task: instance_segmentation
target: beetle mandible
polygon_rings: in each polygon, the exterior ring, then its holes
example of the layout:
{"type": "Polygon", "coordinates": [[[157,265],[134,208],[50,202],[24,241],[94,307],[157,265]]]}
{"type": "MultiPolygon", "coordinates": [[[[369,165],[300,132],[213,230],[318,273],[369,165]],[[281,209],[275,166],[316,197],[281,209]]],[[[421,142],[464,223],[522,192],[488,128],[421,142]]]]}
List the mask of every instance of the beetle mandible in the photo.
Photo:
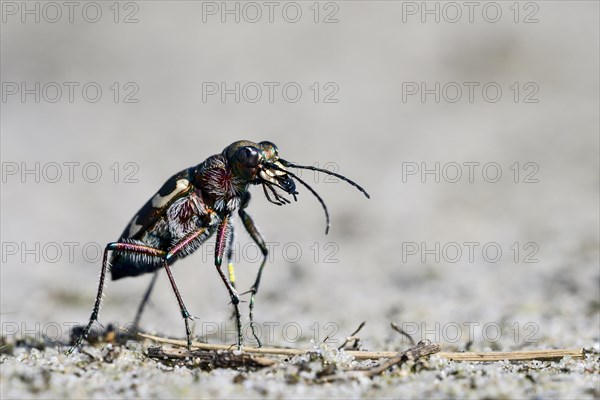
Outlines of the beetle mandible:
{"type": "Polygon", "coordinates": [[[150,294],[159,270],[164,267],[176,298],[185,324],[187,344],[191,348],[191,333],[189,321],[192,317],[185,305],[170,268],[175,261],[195,252],[211,235],[216,234],[215,256],[214,262],[221,279],[227,288],[234,309],[237,331],[237,347],[242,348],[241,318],[239,308],[240,299],[233,282],[233,264],[229,264],[229,279],[221,269],[224,254],[231,256],[231,237],[233,233],[233,215],[236,208],[244,227],[262,252],[263,258],[254,283],[250,290],[249,316],[252,332],[260,347],[260,341],[254,330],[253,310],[263,270],[268,257],[268,250],[264,240],[245,210],[250,202],[250,185],[261,185],[267,200],[275,205],[283,205],[291,202],[276,189],[281,189],[296,200],[296,181],[303,185],[318,199],[324,210],[326,218],[326,235],[330,226],[328,210],[323,200],[312,187],[288,169],[293,168],[313,170],[335,176],[357,188],[369,199],[369,194],[359,185],[342,175],[323,169],[295,164],[279,157],[277,146],[267,140],[259,143],[244,140],[231,143],[222,153],[211,156],[200,164],[182,171],[171,177],[153,197],[136,214],[117,242],[110,243],[105,247],[97,294],[89,321],[68,353],[72,352],[87,336],[98,318],[108,267],[110,266],[112,280],[149,273],[155,274],[140,306],[135,320],[136,327],[144,305],[150,294]]]}

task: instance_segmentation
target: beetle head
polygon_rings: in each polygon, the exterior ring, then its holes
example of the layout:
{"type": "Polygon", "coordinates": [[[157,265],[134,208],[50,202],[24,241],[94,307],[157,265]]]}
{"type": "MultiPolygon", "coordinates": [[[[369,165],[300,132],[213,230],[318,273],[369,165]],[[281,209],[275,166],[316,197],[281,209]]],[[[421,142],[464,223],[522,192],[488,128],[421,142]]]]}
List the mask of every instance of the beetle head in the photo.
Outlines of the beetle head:
{"type": "Polygon", "coordinates": [[[279,158],[277,146],[271,142],[267,141],[256,143],[244,140],[233,143],[224,150],[223,154],[227,159],[230,167],[236,178],[241,179],[248,183],[255,184],[261,184],[267,200],[276,205],[283,205],[291,202],[276,190],[278,188],[293,196],[295,201],[297,193],[294,179],[308,189],[318,200],[322,205],[326,218],[326,234],[329,229],[329,213],[323,200],[314,189],[297,175],[287,169],[292,168],[312,170],[334,176],[348,183],[356,188],[369,198],[369,194],[360,186],[353,181],[337,173],[316,167],[299,165],[279,158]]]}
{"type": "Polygon", "coordinates": [[[223,151],[223,155],[227,158],[230,168],[237,178],[253,184],[262,184],[265,190],[270,190],[273,195],[280,200],[284,199],[275,191],[275,187],[279,188],[295,197],[296,193],[296,186],[291,176],[287,175],[287,170],[284,164],[280,161],[277,146],[269,141],[264,141],[259,143],[243,140],[235,142],[230,145],[223,151]]]}

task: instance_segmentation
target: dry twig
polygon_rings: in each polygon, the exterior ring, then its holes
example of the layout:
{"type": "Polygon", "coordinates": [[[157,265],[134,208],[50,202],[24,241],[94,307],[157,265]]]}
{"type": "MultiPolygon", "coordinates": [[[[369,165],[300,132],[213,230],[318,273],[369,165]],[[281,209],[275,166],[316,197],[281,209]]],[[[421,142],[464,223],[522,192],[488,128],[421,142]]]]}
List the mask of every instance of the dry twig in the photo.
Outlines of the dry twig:
{"type": "Polygon", "coordinates": [[[421,341],[415,346],[379,365],[363,372],[368,377],[372,377],[381,373],[396,365],[401,365],[410,360],[415,360],[425,356],[437,353],[441,350],[440,346],[437,344],[433,344],[429,341],[421,341]]]}
{"type": "MultiPolygon", "coordinates": [[[[313,350],[299,349],[277,348],[262,347],[258,348],[254,347],[243,347],[243,352],[251,354],[266,354],[284,356],[293,356],[302,355],[315,351],[313,350]]],[[[391,358],[397,356],[402,353],[396,352],[388,352],[384,351],[378,352],[356,351],[345,351],[345,353],[353,356],[358,360],[376,360],[382,358],[391,358]]],[[[187,344],[185,340],[170,339],[146,334],[138,333],[140,337],[154,341],[158,343],[169,344],[185,347],[187,344]]],[[[222,345],[193,342],[191,348],[206,350],[221,350],[232,351],[237,349],[234,345],[222,345]]]]}
{"type": "Polygon", "coordinates": [[[278,362],[268,358],[256,356],[245,353],[221,351],[194,350],[190,351],[184,348],[175,348],[159,346],[153,346],[148,348],[148,356],[163,362],[166,360],[172,363],[185,364],[190,364],[205,370],[211,370],[217,368],[237,368],[242,367],[252,369],[257,369],[272,366],[278,362]]]}
{"type": "Polygon", "coordinates": [[[584,357],[583,349],[578,349],[574,350],[568,349],[558,349],[556,350],[540,350],[524,351],[502,352],[442,352],[438,353],[439,356],[454,361],[471,361],[492,362],[505,360],[512,361],[519,361],[538,360],[543,361],[560,359],[564,357],[569,356],[575,359],[580,359],[584,357]]]}
{"type": "MultiPolygon", "coordinates": [[[[439,345],[431,344],[430,346],[437,346],[438,350],[436,352],[439,356],[454,361],[468,361],[491,362],[506,360],[510,361],[547,360],[556,360],[564,357],[569,356],[575,359],[582,359],[584,355],[583,349],[568,349],[521,351],[507,352],[439,352],[439,345]]],[[[418,345],[404,352],[374,351],[345,351],[346,354],[353,356],[357,360],[377,360],[381,358],[389,358],[390,362],[394,359],[398,360],[404,356],[413,355],[417,353],[406,354],[417,349],[423,348],[418,345]]],[[[304,349],[272,348],[263,347],[259,348],[251,347],[243,347],[244,353],[265,355],[292,356],[302,355],[315,351],[304,349]]],[[[164,344],[170,344],[185,347],[187,342],[183,340],[170,339],[146,334],[138,333],[140,337],[164,344]]],[[[200,350],[220,350],[231,351],[235,350],[235,346],[231,345],[221,345],[192,342],[192,348],[200,350]]],[[[427,351],[432,350],[434,347],[430,347],[427,351]]]]}
{"type": "Polygon", "coordinates": [[[363,321],[353,333],[349,336],[346,339],[342,345],[338,347],[338,350],[342,350],[348,343],[349,342],[353,341],[353,348],[357,348],[359,343],[360,339],[357,335],[360,330],[365,326],[366,322],[367,321],[363,321]]]}
{"type": "Polygon", "coordinates": [[[440,346],[437,344],[433,344],[429,341],[422,341],[415,346],[376,366],[365,370],[352,370],[344,375],[334,375],[321,378],[319,382],[323,383],[336,381],[341,379],[352,378],[363,376],[371,378],[384,372],[397,365],[401,365],[410,360],[415,360],[436,353],[440,351],[440,346]]]}
{"type": "Polygon", "coordinates": [[[406,337],[410,342],[412,346],[415,346],[415,342],[411,335],[410,335],[399,327],[398,325],[392,322],[390,325],[391,325],[391,328],[400,334],[406,337]]]}

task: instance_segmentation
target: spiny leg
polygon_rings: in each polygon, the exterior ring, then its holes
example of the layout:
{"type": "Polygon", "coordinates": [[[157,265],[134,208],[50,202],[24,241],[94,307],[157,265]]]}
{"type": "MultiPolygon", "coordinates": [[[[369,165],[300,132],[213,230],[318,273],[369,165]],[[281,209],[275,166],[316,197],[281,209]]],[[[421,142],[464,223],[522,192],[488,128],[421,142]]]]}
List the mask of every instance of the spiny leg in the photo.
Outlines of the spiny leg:
{"type": "Polygon", "coordinates": [[[149,300],[150,296],[152,292],[158,276],[159,270],[156,270],[153,275],[150,283],[148,287],[145,292],[141,302],[138,307],[134,320],[133,325],[135,332],[139,331],[139,323],[145,307],[149,300]]]}
{"type": "Polygon", "coordinates": [[[238,348],[241,349],[243,341],[242,334],[241,317],[239,309],[239,297],[234,287],[227,277],[226,277],[221,268],[222,260],[224,254],[229,233],[231,228],[230,215],[226,215],[217,228],[216,240],[215,265],[219,274],[227,289],[231,298],[232,303],[234,307],[234,311],[236,320],[237,334],[238,334],[237,341],[238,348]]]}
{"type": "MultiPolygon", "coordinates": [[[[236,290],[236,281],[235,270],[233,260],[234,253],[233,249],[234,241],[234,226],[232,222],[230,225],[230,233],[229,237],[227,253],[227,257],[228,277],[232,287],[236,290]]],[[[236,318],[235,310],[232,310],[232,315],[231,313],[230,319],[236,318]]]]}
{"type": "Polygon", "coordinates": [[[234,250],[233,252],[234,238],[234,227],[231,223],[230,230],[229,239],[227,249],[227,256],[228,270],[229,280],[233,288],[235,289],[235,280],[236,280],[233,260],[234,250]]]}
{"type": "Polygon", "coordinates": [[[248,206],[250,199],[250,194],[247,193],[238,211],[240,218],[241,218],[245,228],[255,242],[259,247],[263,255],[263,259],[259,268],[255,282],[251,289],[249,291],[251,294],[249,305],[249,316],[252,333],[258,344],[258,347],[263,346],[255,331],[253,316],[253,312],[255,301],[255,297],[259,287],[262,274],[265,265],[268,258],[268,249],[264,240],[255,225],[251,217],[245,212],[245,208],[248,206]]]}
{"type": "Polygon", "coordinates": [[[186,333],[186,338],[188,350],[191,350],[191,346],[192,342],[191,337],[191,331],[188,320],[192,317],[187,310],[177,287],[173,276],[170,268],[167,261],[164,261],[164,267],[167,273],[168,278],[171,284],[180,308],[181,314],[184,321],[186,333]]]}
{"type": "Polygon", "coordinates": [[[169,261],[200,236],[206,232],[206,228],[201,228],[187,235],[173,246],[165,256],[163,259],[163,264],[177,300],[179,305],[182,316],[184,320],[186,332],[186,337],[188,350],[191,350],[192,341],[191,338],[191,331],[188,320],[192,317],[186,308],[181,295],[179,291],[169,265],[169,261]]]}
{"type": "Polygon", "coordinates": [[[114,250],[129,251],[135,253],[145,254],[150,256],[161,257],[165,255],[164,251],[150,247],[142,246],[126,243],[113,242],[108,244],[105,248],[103,258],[97,294],[94,305],[93,310],[88,323],[84,328],[81,334],[66,354],[71,354],[81,343],[88,335],[93,325],[97,320],[101,305],[103,295],[104,287],[108,265],[108,252],[114,250]]]}

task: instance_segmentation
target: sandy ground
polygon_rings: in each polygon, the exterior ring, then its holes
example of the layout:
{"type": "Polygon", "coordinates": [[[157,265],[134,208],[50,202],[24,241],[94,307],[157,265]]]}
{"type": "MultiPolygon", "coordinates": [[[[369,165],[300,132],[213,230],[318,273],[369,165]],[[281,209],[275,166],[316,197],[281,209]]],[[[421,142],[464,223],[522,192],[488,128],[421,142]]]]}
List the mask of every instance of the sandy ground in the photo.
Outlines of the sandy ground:
{"type": "MultiPolygon", "coordinates": [[[[3,2],[1,32],[1,154],[2,158],[0,316],[5,341],[67,339],[72,326],[86,321],[94,301],[101,248],[118,236],[140,206],[175,172],[196,164],[238,139],[269,140],[278,144],[282,157],[301,163],[336,169],[364,186],[372,196],[369,201],[350,186],[305,172],[303,177],[318,190],[329,206],[333,226],[325,237],[323,212],[307,190],[301,190],[298,202],[283,208],[268,204],[260,190],[254,190],[250,211],[273,250],[257,299],[256,316],[266,345],[310,348],[314,342],[342,340],[363,321],[368,322],[360,334],[364,350],[406,349],[408,342],[388,327],[394,321],[417,338],[439,342],[445,350],[508,350],[562,348],[591,348],[588,359],[541,363],[455,364],[434,357],[419,369],[408,366],[373,380],[314,385],[309,382],[318,365],[295,381],[297,363],[270,372],[203,371],[168,367],[145,358],[140,347],[123,348],[112,363],[102,362],[102,348],[85,347],[95,358],[79,354],[67,359],[55,346],[41,351],[7,347],[0,359],[1,398],[108,397],[266,397],[599,398],[598,355],[600,337],[599,196],[598,2],[580,1],[478,3],[471,13],[464,3],[429,3],[401,2],[276,3],[272,10],[262,3],[141,1],[110,8],[112,3],[74,7],[71,21],[68,7],[29,2],[34,14],[27,14],[19,2],[3,2]]],[[[188,307],[197,318],[194,334],[213,343],[234,343],[234,330],[227,295],[212,265],[210,245],[177,264],[174,273],[188,307]]],[[[100,321],[124,326],[131,321],[150,276],[109,282],[100,321]]],[[[183,325],[167,280],[162,274],[141,325],[147,330],[182,338],[183,325]]],[[[236,263],[239,288],[249,288],[259,265],[256,249],[238,224],[236,263]]]]}

